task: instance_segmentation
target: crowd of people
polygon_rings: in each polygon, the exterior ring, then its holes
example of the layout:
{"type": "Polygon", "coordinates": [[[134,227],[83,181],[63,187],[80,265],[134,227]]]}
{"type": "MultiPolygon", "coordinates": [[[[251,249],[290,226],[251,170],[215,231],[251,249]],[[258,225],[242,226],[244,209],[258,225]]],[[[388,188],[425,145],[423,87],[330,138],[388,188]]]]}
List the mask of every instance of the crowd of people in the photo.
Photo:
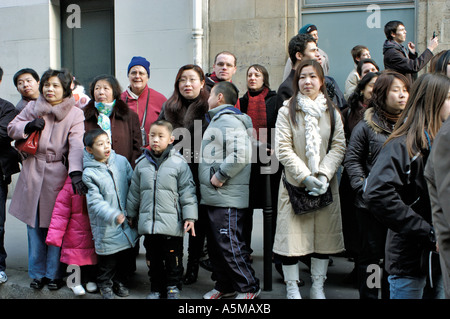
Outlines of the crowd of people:
{"type": "Polygon", "coordinates": [[[448,139],[450,107],[450,50],[433,54],[438,45],[437,36],[430,39],[426,50],[419,56],[413,43],[403,44],[406,39],[405,25],[397,20],[385,24],[384,70],[372,59],[366,46],[358,45],[350,50],[355,67],[348,75],[343,93],[334,79],[327,53],[318,48],[318,27],[311,24],[303,26],[289,42],[285,76],[277,91],[270,88],[268,70],[261,64],[250,65],[246,71],[247,91],[242,95],[231,81],[237,70],[237,57],[227,50],[215,55],[211,74],[195,64],[182,65],[176,75],[172,94],[169,98],[149,87],[150,63],[145,57],[133,56],[127,68],[129,84],[124,91],[114,75],[100,74],[90,82],[89,97],[68,69],[48,69],[41,77],[31,68],[20,69],[12,79],[22,98],[16,106],[0,98],[0,162],[2,173],[0,192],[0,283],[7,282],[4,237],[7,194],[12,175],[19,173],[8,212],[26,224],[28,240],[28,270],[31,288],[57,290],[64,286],[67,265],[80,266],[81,278],[71,288],[76,296],[99,291],[104,299],[129,296],[128,282],[135,271],[142,236],[151,289],[147,299],[180,299],[182,286],[196,283],[200,264],[210,271],[214,287],[203,295],[204,299],[236,298],[255,299],[261,292],[260,283],[253,268],[251,243],[253,210],[265,206],[264,194],[270,197],[274,214],[273,243],[273,264],[286,283],[286,299],[302,299],[300,288],[305,284],[299,277],[299,261],[307,265],[311,275],[310,299],[325,299],[325,282],[332,255],[342,254],[354,262],[354,278],[361,299],[391,298],[396,299],[450,298],[450,254],[447,240],[450,224],[448,199],[450,194],[448,139]],[[375,263],[383,268],[381,288],[368,285],[369,267],[375,263]],[[37,132],[41,133],[34,152],[18,148],[19,143],[37,132]],[[271,162],[269,194],[264,191],[265,181],[261,168],[271,162]],[[187,266],[183,266],[184,234],[189,236],[187,266]],[[418,76],[427,64],[430,70],[418,76]]]}

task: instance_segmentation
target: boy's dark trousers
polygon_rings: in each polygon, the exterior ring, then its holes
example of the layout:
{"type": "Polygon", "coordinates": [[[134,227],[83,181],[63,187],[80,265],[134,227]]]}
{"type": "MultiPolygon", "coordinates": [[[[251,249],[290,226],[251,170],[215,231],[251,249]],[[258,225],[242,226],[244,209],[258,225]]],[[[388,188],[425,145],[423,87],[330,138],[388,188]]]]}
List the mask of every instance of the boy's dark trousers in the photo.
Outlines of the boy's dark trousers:
{"type": "Polygon", "coordinates": [[[128,278],[129,261],[130,257],[133,253],[132,247],[113,254],[107,255],[98,255],[97,272],[97,284],[100,289],[105,288],[111,288],[115,285],[120,283],[126,285],[128,278]]]}
{"type": "Polygon", "coordinates": [[[143,246],[146,248],[146,258],[150,261],[150,265],[148,274],[150,279],[152,292],[160,292],[162,298],[167,292],[167,287],[172,286],[176,286],[181,290],[182,286],[183,266],[183,237],[160,235],[162,234],[157,234],[153,235],[145,235],[143,246]]]}
{"type": "Polygon", "coordinates": [[[231,292],[235,291],[242,292],[255,292],[259,290],[259,279],[255,277],[255,273],[249,261],[248,249],[246,249],[243,234],[243,219],[246,209],[227,208],[208,206],[208,218],[210,226],[210,230],[208,240],[208,252],[212,263],[214,278],[216,280],[215,289],[221,292],[231,292]]]}

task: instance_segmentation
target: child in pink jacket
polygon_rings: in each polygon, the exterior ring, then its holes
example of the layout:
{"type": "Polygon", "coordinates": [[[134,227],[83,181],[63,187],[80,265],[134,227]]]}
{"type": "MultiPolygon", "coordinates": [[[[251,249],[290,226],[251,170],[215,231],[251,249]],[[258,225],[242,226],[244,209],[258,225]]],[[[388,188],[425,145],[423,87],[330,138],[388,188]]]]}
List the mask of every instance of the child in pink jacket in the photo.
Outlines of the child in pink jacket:
{"type": "MultiPolygon", "coordinates": [[[[46,244],[61,247],[61,254],[60,261],[67,265],[75,265],[80,266],[81,272],[80,276],[74,279],[75,284],[70,287],[73,291],[75,295],[85,295],[85,290],[80,283],[87,282],[86,289],[90,292],[94,292],[98,289],[95,283],[95,266],[97,263],[97,256],[95,252],[94,242],[89,220],[85,196],[81,196],[74,192],[70,177],[67,177],[64,185],[57,197],[46,239],[46,244]]],[[[75,276],[80,273],[75,271],[75,276]]]]}

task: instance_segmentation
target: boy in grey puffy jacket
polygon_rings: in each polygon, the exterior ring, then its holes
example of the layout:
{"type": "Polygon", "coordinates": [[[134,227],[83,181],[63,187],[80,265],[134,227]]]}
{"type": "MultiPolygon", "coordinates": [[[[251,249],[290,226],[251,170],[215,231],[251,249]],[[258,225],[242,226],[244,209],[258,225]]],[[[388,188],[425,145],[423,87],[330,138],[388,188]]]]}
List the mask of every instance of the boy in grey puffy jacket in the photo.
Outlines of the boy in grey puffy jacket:
{"type": "Polygon", "coordinates": [[[131,183],[127,201],[128,216],[132,218],[132,227],[137,223],[138,233],[144,235],[144,246],[146,250],[147,259],[150,263],[149,272],[151,287],[151,293],[146,297],[150,299],[158,299],[167,295],[167,299],[178,299],[182,282],[183,268],[183,235],[190,230],[195,237],[194,223],[198,216],[196,189],[192,174],[185,159],[173,146],[174,137],[172,134],[173,128],[170,122],[163,120],[158,120],[151,125],[149,136],[151,150],[145,149],[143,154],[137,160],[131,183]]]}
{"type": "Polygon", "coordinates": [[[208,251],[213,267],[214,276],[217,280],[214,289],[204,295],[203,299],[218,299],[238,293],[237,299],[254,299],[260,294],[259,280],[251,266],[243,235],[243,226],[245,210],[249,204],[249,185],[251,166],[252,140],[249,133],[252,128],[251,118],[234,107],[239,93],[231,82],[222,81],[214,85],[210,93],[208,116],[211,120],[202,138],[201,159],[199,166],[199,176],[201,196],[201,203],[207,206],[210,229],[208,240],[208,251]]]}
{"type": "Polygon", "coordinates": [[[88,212],[95,245],[95,249],[98,256],[98,270],[97,283],[103,298],[108,299],[114,298],[113,292],[122,297],[128,296],[129,292],[125,285],[127,278],[128,267],[133,257],[133,248],[137,239],[137,232],[130,227],[127,221],[126,202],[130,180],[133,172],[131,166],[125,157],[115,153],[111,146],[108,134],[99,128],[86,133],[84,138],[85,148],[83,162],[83,181],[88,188],[88,192],[86,196],[88,212]]]}

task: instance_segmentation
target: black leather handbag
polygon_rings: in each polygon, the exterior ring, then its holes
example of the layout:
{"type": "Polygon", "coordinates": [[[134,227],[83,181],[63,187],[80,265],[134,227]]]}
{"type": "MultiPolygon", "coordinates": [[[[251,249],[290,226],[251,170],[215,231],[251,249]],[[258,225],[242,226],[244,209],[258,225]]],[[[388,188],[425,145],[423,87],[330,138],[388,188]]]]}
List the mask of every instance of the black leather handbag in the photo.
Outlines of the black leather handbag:
{"type": "Polygon", "coordinates": [[[295,214],[298,215],[302,215],[308,213],[313,212],[329,205],[333,202],[333,199],[330,186],[324,194],[317,196],[313,196],[308,194],[309,192],[306,188],[298,187],[291,184],[287,181],[284,174],[282,178],[284,185],[288,192],[291,204],[295,214]]]}
{"type": "MultiPolygon", "coordinates": [[[[330,186],[324,194],[317,196],[308,195],[309,191],[305,188],[295,186],[287,182],[284,172],[283,173],[282,180],[285,188],[287,189],[290,201],[295,214],[297,215],[301,215],[309,213],[325,207],[329,205],[333,202],[332,192],[330,186]]],[[[328,103],[328,107],[330,115],[331,129],[327,152],[330,150],[335,127],[334,107],[329,104],[328,103]]]]}

